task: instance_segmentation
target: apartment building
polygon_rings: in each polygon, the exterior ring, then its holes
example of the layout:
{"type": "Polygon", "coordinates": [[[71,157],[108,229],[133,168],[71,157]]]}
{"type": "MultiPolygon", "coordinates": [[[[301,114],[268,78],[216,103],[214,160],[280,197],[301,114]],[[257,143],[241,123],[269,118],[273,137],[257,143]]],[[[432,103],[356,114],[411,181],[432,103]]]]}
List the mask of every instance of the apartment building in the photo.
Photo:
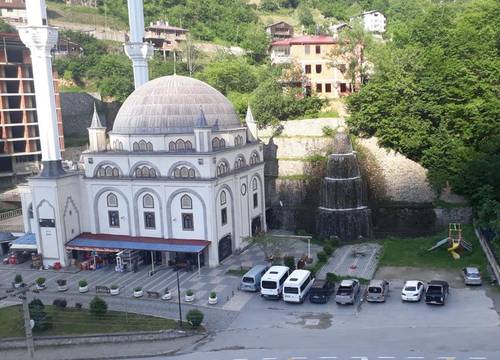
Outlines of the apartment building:
{"type": "Polygon", "coordinates": [[[364,12],[357,16],[350,19],[351,22],[357,21],[361,21],[365,31],[373,33],[378,33],[380,34],[386,32],[386,18],[384,14],[375,10],[364,12]]]}
{"type": "Polygon", "coordinates": [[[25,0],[0,0],[0,17],[6,20],[22,23],[26,22],[26,5],[25,0]]]}
{"type": "Polygon", "coordinates": [[[270,53],[272,64],[295,64],[301,68],[304,80],[302,86],[307,93],[314,93],[319,96],[327,98],[338,98],[350,94],[351,90],[350,80],[345,77],[345,71],[346,65],[342,66],[340,59],[332,60],[332,52],[338,45],[336,38],[329,36],[320,35],[316,36],[304,36],[274,41],[270,46],[270,53]],[[332,66],[334,62],[337,66],[332,66]]]}
{"type": "MultiPolygon", "coordinates": [[[[0,187],[5,187],[17,183],[27,176],[38,172],[40,159],[40,136],[38,128],[33,78],[30,53],[21,41],[17,33],[0,33],[0,187]]],[[[58,117],[60,147],[64,150],[64,144],[60,103],[58,88],[55,81],[56,93],[56,105],[58,117]]]]}
{"type": "Polygon", "coordinates": [[[182,28],[169,25],[169,23],[164,21],[158,21],[146,27],[145,30],[144,40],[153,44],[155,52],[156,51],[162,52],[164,56],[173,51],[178,51],[181,43],[185,41],[188,30],[182,28]]]}

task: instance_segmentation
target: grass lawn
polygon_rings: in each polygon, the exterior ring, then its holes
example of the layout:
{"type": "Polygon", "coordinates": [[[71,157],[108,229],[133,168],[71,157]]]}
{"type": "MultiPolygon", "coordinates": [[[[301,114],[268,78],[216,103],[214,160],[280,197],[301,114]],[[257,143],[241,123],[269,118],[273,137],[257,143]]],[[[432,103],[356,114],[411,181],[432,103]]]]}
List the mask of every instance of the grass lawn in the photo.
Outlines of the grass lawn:
{"type": "Polygon", "coordinates": [[[93,8],[73,5],[69,6],[53,1],[48,1],[47,3],[49,19],[66,22],[82,24],[92,26],[106,26],[113,29],[123,30],[127,30],[127,23],[120,19],[109,15],[106,17],[97,10],[93,8]]]}
{"type": "Polygon", "coordinates": [[[427,253],[427,250],[438,241],[447,237],[447,230],[441,232],[433,236],[418,238],[389,238],[379,241],[383,246],[382,254],[379,262],[379,266],[407,266],[420,267],[439,268],[460,269],[466,266],[478,266],[484,274],[486,270],[486,260],[478,240],[471,225],[462,225],[462,230],[464,239],[473,245],[473,252],[462,251],[460,260],[454,260],[448,252],[446,245],[427,253]]]}
{"type": "MultiPolygon", "coordinates": [[[[51,319],[52,327],[46,331],[40,332],[34,332],[34,335],[58,335],[81,334],[104,333],[136,331],[149,331],[173,329],[177,326],[175,320],[129,313],[128,316],[123,312],[108,311],[108,313],[101,318],[97,318],[90,314],[88,310],[84,309],[79,310],[72,308],[68,308],[60,310],[51,305],[46,305],[45,308],[48,315],[51,319]]],[[[24,336],[22,309],[20,305],[0,309],[0,338],[5,337],[19,337],[24,336]]]]}
{"type": "Polygon", "coordinates": [[[228,269],[225,274],[228,275],[232,276],[241,277],[247,273],[250,269],[248,268],[242,268],[240,269],[228,269]]]}

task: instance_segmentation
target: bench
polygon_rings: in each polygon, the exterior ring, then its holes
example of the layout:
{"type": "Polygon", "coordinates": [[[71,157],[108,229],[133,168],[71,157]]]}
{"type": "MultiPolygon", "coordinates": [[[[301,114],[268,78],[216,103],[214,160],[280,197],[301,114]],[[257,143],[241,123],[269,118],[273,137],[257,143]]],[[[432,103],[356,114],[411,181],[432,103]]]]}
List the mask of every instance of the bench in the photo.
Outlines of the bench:
{"type": "Polygon", "coordinates": [[[147,297],[150,298],[160,298],[160,294],[159,292],[151,291],[146,291],[147,297]]]}
{"type": "Polygon", "coordinates": [[[97,294],[102,293],[109,294],[110,292],[110,288],[106,286],[97,286],[96,285],[95,290],[97,294]]]}

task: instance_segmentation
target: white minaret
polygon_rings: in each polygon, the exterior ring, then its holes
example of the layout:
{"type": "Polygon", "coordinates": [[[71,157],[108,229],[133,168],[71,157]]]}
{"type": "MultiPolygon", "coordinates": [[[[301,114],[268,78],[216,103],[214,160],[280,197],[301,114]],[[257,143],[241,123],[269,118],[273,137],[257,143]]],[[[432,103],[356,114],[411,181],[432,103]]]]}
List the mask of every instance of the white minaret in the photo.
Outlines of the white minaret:
{"type": "Polygon", "coordinates": [[[94,111],[90,127],[88,128],[89,138],[89,150],[97,152],[105,151],[107,143],[106,138],[106,127],[103,126],[99,116],[97,112],[96,106],[94,101],[94,111]]]}
{"type": "Polygon", "coordinates": [[[151,44],[143,42],[144,33],[145,29],[144,25],[143,4],[143,0],[128,0],[129,28],[130,26],[130,41],[124,45],[125,52],[132,61],[133,65],[134,81],[135,88],[139,87],[148,81],[149,77],[148,68],[148,60],[153,56],[153,47],[151,44]]]}
{"type": "Polygon", "coordinates": [[[18,27],[19,34],[22,41],[30,50],[31,54],[38,122],[42,157],[42,171],[39,176],[45,177],[58,176],[64,174],[61,162],[61,155],[59,137],[52,70],[51,54],[51,50],[57,42],[58,35],[57,28],[48,26],[45,0],[26,0],[27,26],[22,26],[18,27]]]}
{"type": "Polygon", "coordinates": [[[250,105],[248,105],[245,120],[245,122],[247,126],[248,131],[247,132],[247,137],[250,142],[253,142],[258,140],[258,128],[257,123],[256,123],[251,110],[250,105]]]}

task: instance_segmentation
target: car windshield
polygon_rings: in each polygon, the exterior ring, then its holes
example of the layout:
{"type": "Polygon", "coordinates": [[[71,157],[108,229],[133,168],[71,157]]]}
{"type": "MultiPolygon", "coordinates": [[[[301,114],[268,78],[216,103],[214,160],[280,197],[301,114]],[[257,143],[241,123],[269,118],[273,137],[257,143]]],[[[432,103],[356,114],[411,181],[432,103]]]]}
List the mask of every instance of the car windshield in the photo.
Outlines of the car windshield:
{"type": "Polygon", "coordinates": [[[284,292],[290,294],[297,294],[299,293],[299,289],[294,287],[284,287],[284,292]]]}
{"type": "Polygon", "coordinates": [[[254,279],[250,277],[243,277],[242,281],[245,283],[254,283],[254,279]]]}
{"type": "Polygon", "coordinates": [[[262,281],[262,288],[267,289],[276,289],[276,282],[272,281],[262,281]]]}
{"type": "Polygon", "coordinates": [[[480,278],[480,277],[479,273],[468,273],[467,276],[471,278],[480,278]]]}
{"type": "Polygon", "coordinates": [[[416,291],[416,287],[414,286],[407,286],[403,289],[406,291],[416,291]]]}
{"type": "Polygon", "coordinates": [[[378,287],[369,287],[368,290],[369,293],[373,293],[376,294],[382,293],[382,288],[378,287]]]}

